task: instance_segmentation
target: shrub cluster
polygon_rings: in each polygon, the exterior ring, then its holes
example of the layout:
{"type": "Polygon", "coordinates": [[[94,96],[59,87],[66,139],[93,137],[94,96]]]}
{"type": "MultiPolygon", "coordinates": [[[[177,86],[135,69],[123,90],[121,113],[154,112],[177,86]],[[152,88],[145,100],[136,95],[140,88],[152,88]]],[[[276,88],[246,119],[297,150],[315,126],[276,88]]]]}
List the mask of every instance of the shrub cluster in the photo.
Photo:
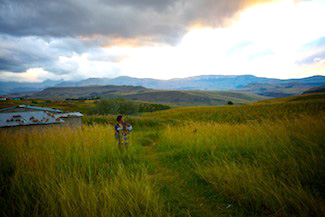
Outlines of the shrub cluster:
{"type": "Polygon", "coordinates": [[[115,99],[112,99],[96,101],[96,103],[95,107],[89,109],[89,114],[122,114],[129,115],[144,112],[151,112],[161,110],[165,110],[170,108],[169,106],[160,104],[142,103],[132,101],[119,98],[115,99]]]}

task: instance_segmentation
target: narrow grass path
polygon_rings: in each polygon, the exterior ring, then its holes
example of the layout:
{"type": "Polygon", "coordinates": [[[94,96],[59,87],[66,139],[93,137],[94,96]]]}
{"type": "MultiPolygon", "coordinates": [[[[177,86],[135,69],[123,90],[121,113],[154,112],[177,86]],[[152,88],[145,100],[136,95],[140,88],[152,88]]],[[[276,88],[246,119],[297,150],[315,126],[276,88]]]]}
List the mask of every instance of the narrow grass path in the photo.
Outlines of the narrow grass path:
{"type": "Polygon", "coordinates": [[[218,209],[206,198],[199,195],[195,191],[195,189],[191,188],[186,182],[188,177],[178,173],[171,169],[163,165],[161,158],[161,153],[158,153],[155,149],[154,144],[144,146],[144,158],[152,168],[152,174],[148,177],[154,180],[160,187],[159,191],[165,201],[166,207],[176,216],[206,217],[215,216],[229,216],[222,209],[218,209]]]}

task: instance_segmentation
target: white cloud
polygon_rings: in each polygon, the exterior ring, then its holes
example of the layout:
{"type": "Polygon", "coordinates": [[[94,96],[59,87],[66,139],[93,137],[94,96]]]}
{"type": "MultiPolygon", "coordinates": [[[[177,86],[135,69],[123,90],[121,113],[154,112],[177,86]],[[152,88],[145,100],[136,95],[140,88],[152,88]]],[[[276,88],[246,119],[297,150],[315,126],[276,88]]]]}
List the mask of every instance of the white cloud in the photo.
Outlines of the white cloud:
{"type": "Polygon", "coordinates": [[[317,63],[321,61],[322,59],[318,57],[316,58],[315,59],[314,57],[313,62],[317,63]]]}
{"type": "Polygon", "coordinates": [[[299,77],[310,76],[314,74],[324,74],[324,72],[316,67],[308,73],[306,69],[303,74],[300,66],[295,63],[310,53],[315,53],[318,48],[302,51],[301,48],[304,44],[317,39],[325,35],[325,29],[321,27],[325,18],[325,3],[315,1],[295,3],[294,1],[284,0],[284,1],[256,6],[248,9],[242,12],[232,26],[214,29],[209,28],[203,29],[193,29],[184,36],[180,44],[175,47],[137,48],[131,49],[132,56],[120,65],[122,73],[139,77],[150,77],[163,78],[184,77],[203,74],[253,74],[259,76],[282,78],[299,77]],[[229,52],[235,45],[248,40],[250,43],[234,52],[229,52]]]}

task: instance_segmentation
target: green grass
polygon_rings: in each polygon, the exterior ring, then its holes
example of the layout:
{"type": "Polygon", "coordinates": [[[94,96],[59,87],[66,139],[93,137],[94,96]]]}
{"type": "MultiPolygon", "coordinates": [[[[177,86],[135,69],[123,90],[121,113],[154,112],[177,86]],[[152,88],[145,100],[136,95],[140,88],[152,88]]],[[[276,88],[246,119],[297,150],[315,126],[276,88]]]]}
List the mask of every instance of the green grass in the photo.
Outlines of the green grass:
{"type": "Polygon", "coordinates": [[[143,114],[141,117],[146,118],[152,118],[164,120],[169,120],[210,122],[229,123],[245,123],[251,121],[276,120],[286,118],[294,118],[303,115],[317,115],[321,112],[325,111],[325,100],[319,101],[317,100],[309,102],[301,101],[293,103],[258,104],[245,105],[241,106],[217,106],[185,107],[181,107],[170,110],[156,112],[143,114]]]}
{"type": "MultiPolygon", "coordinates": [[[[324,95],[314,95],[310,96],[292,97],[280,99],[274,99],[266,101],[261,101],[257,103],[250,104],[239,106],[198,106],[176,107],[171,109],[130,116],[128,118],[136,127],[156,127],[160,128],[168,124],[181,124],[185,121],[228,123],[246,123],[254,121],[290,119],[305,115],[316,116],[321,116],[325,111],[325,106],[324,95]]],[[[114,124],[116,117],[112,115],[86,115],[83,119],[84,123],[89,124],[103,123],[106,124],[114,124]]]]}
{"type": "Polygon", "coordinates": [[[181,107],[168,110],[127,117],[134,127],[128,151],[119,150],[115,141],[113,127],[116,116],[108,115],[85,116],[83,128],[46,128],[42,130],[0,130],[0,216],[203,216],[325,216],[325,188],[323,180],[325,179],[325,102],[320,97],[308,97],[308,100],[284,100],[240,106],[202,107],[181,107]]]}
{"type": "Polygon", "coordinates": [[[1,170],[1,216],[17,216],[168,216],[161,206],[160,199],[155,186],[155,181],[148,179],[148,166],[139,157],[143,146],[137,145],[137,139],[132,140],[134,145],[126,152],[118,151],[114,137],[112,127],[103,125],[86,126],[82,129],[66,129],[62,128],[46,129],[42,131],[21,131],[13,138],[11,132],[1,131],[1,150],[6,152],[1,157],[2,166],[1,170]]]}
{"type": "Polygon", "coordinates": [[[167,126],[160,137],[157,148],[162,154],[164,164],[178,173],[188,182],[188,188],[199,188],[194,184],[201,183],[204,187],[203,196],[213,202],[216,207],[221,210],[228,204],[232,205],[236,211],[244,216],[271,216],[275,215],[284,216],[321,216],[325,213],[324,198],[324,185],[322,181],[325,177],[324,147],[325,139],[323,134],[325,127],[325,119],[303,117],[295,120],[269,121],[242,124],[238,125],[228,124],[202,123],[190,123],[180,126],[167,126]],[[210,195],[212,190],[214,194],[210,195]]]}

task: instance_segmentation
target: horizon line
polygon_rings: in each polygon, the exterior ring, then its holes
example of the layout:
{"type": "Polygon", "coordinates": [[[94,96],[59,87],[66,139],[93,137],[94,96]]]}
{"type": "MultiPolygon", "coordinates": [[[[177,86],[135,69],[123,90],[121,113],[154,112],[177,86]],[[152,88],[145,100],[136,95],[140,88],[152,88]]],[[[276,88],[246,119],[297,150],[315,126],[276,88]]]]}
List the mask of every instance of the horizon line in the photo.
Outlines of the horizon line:
{"type": "Polygon", "coordinates": [[[289,78],[283,79],[284,78],[266,77],[262,77],[256,76],[252,74],[234,75],[213,74],[201,74],[203,75],[199,75],[184,77],[178,77],[167,79],[163,79],[144,77],[134,77],[126,75],[122,75],[115,77],[109,78],[111,77],[91,77],[82,79],[74,80],[66,80],[62,78],[60,79],[46,79],[42,81],[25,81],[5,80],[1,80],[1,78],[0,77],[0,82],[6,82],[25,83],[42,83],[46,81],[53,81],[72,82],[78,82],[89,79],[114,79],[122,77],[134,78],[139,79],[148,79],[166,81],[181,79],[184,79],[197,77],[210,76],[217,76],[232,77],[249,76],[253,76],[259,78],[275,79],[280,80],[284,80],[282,81],[288,80],[303,79],[313,77],[325,77],[325,75],[319,75],[321,74],[304,77],[298,78],[297,77],[293,78],[289,78]]]}

